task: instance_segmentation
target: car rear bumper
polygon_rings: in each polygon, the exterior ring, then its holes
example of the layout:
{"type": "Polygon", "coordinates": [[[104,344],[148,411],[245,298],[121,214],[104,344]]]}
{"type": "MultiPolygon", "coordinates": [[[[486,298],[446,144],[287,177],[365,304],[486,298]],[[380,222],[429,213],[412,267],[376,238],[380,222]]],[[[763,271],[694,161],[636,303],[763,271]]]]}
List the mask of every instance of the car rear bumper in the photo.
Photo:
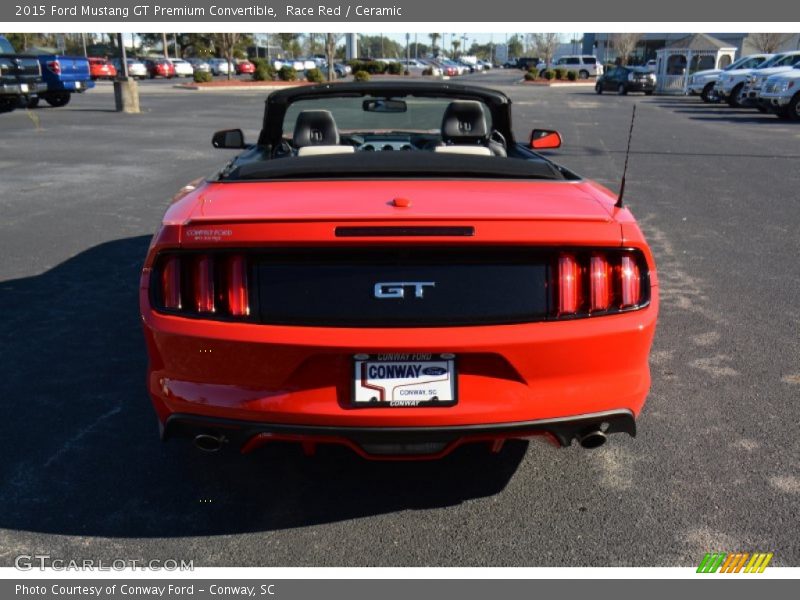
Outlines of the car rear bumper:
{"type": "Polygon", "coordinates": [[[307,454],[312,454],[319,443],[345,446],[365,458],[376,460],[438,459],[443,457],[465,443],[490,442],[496,451],[504,441],[511,439],[525,439],[545,434],[562,446],[569,446],[573,439],[586,441],[588,435],[602,432],[603,436],[615,433],[626,433],[635,437],[636,433],[635,417],[631,411],[624,409],[559,418],[496,424],[428,427],[357,427],[311,426],[237,420],[176,413],[168,417],[161,430],[162,439],[180,438],[195,439],[201,449],[212,451],[226,447],[247,453],[267,444],[279,442],[300,444],[307,454]]]}
{"type": "Polygon", "coordinates": [[[650,386],[648,357],[656,325],[659,289],[654,285],[648,307],[622,314],[563,321],[481,326],[414,328],[359,328],[267,325],[198,320],[157,313],[147,307],[147,289],[142,289],[144,331],[150,359],[148,389],[159,419],[166,432],[171,419],[184,422],[189,418],[251,422],[257,433],[282,433],[265,427],[365,429],[489,427],[502,432],[522,426],[526,430],[537,429],[529,423],[581,418],[585,415],[623,412],[638,416],[650,386]],[[352,407],[353,355],[389,352],[445,352],[456,354],[458,401],[454,406],[388,407],[352,407]]]}

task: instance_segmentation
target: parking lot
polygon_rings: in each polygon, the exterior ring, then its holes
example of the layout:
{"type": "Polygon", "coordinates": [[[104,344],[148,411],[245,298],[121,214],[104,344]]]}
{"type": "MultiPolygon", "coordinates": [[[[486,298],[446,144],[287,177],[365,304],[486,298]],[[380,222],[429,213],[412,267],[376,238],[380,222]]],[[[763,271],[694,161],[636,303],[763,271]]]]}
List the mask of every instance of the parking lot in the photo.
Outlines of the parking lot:
{"type": "Polygon", "coordinates": [[[499,87],[513,97],[515,136],[524,140],[534,126],[559,129],[566,143],[550,157],[616,190],[621,176],[632,105],[638,105],[625,196],[655,252],[661,288],[661,313],[651,360],[653,384],[635,439],[616,435],[601,449],[555,448],[541,441],[508,444],[499,458],[480,447],[463,448],[443,461],[426,463],[372,463],[333,447],[308,460],[295,448],[270,447],[247,456],[201,454],[184,441],[159,442],[156,422],[145,388],[146,355],[138,315],[139,272],[149,241],[172,194],[187,181],[211,173],[233,154],[210,147],[213,131],[240,126],[253,141],[261,125],[264,91],[198,92],[174,89],[171,81],[142,82],[142,115],[116,114],[109,83],[75,99],[65,108],[43,108],[0,115],[4,151],[0,157],[0,289],[3,427],[0,487],[0,565],[11,566],[17,554],[45,553],[62,558],[182,559],[209,566],[692,566],[708,551],[775,552],[772,565],[800,565],[797,518],[800,508],[800,283],[799,126],[755,111],[701,103],[697,98],[596,95],[592,87],[544,87],[518,84],[520,71],[464,76],[465,81],[499,87]]]}

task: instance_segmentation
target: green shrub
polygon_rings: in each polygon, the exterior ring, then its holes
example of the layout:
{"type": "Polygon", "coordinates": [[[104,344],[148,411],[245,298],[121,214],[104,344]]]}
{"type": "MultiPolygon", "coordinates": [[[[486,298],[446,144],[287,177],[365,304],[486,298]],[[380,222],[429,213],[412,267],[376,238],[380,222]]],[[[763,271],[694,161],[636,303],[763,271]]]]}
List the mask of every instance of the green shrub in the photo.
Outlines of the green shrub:
{"type": "Polygon", "coordinates": [[[575,71],[568,71],[567,74],[567,79],[570,81],[576,81],[577,79],[577,75],[575,71]]]}
{"type": "Polygon", "coordinates": [[[255,65],[255,70],[252,76],[254,81],[272,81],[275,77],[275,69],[270,63],[270,62],[264,59],[255,59],[252,61],[255,65]]]}
{"type": "Polygon", "coordinates": [[[561,67],[555,69],[554,74],[555,72],[555,79],[558,80],[562,80],[565,78],[566,74],[567,71],[563,68],[559,68],[561,67]]]}
{"type": "Polygon", "coordinates": [[[213,78],[210,72],[198,71],[194,71],[193,78],[196,83],[206,83],[212,81],[213,78]]]}
{"type": "Polygon", "coordinates": [[[524,78],[526,81],[532,81],[536,80],[537,76],[535,72],[531,71],[529,71],[525,73],[524,78]]]}
{"type": "Polygon", "coordinates": [[[547,69],[545,70],[544,71],[544,78],[550,81],[556,78],[556,72],[552,69],[547,69]]]}
{"type": "Polygon", "coordinates": [[[367,61],[363,66],[363,70],[370,74],[381,74],[385,73],[388,67],[388,64],[383,62],[377,61],[367,61]]]}
{"type": "Polygon", "coordinates": [[[363,81],[369,81],[370,79],[370,75],[367,71],[363,70],[359,70],[354,73],[353,77],[354,81],[362,82],[363,81]]]}
{"type": "Polygon", "coordinates": [[[404,67],[400,62],[393,62],[388,64],[386,70],[388,74],[395,75],[399,75],[403,73],[404,67]]]}
{"type": "Polygon", "coordinates": [[[318,68],[314,68],[306,71],[306,81],[313,83],[322,83],[326,80],[323,74],[318,68]]]}
{"type": "Polygon", "coordinates": [[[431,67],[427,67],[423,69],[421,74],[424,76],[432,76],[433,74],[433,68],[431,67]]]}
{"type": "Polygon", "coordinates": [[[366,62],[358,60],[349,60],[346,64],[351,67],[353,73],[360,71],[366,71],[366,62]]]}
{"type": "Polygon", "coordinates": [[[296,70],[292,67],[287,65],[283,65],[278,72],[278,76],[281,81],[297,81],[297,74],[296,70]]]}

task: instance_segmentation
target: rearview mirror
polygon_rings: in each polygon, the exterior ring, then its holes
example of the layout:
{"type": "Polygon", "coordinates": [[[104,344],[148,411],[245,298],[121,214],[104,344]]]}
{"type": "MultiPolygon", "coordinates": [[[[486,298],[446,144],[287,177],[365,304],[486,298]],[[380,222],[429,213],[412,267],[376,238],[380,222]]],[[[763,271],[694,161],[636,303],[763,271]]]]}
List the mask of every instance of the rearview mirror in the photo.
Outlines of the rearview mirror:
{"type": "Polygon", "coordinates": [[[243,131],[240,129],[233,129],[229,130],[224,130],[215,132],[212,139],[212,144],[214,148],[229,149],[241,149],[245,148],[245,143],[243,131]]]}
{"type": "Polygon", "coordinates": [[[362,106],[364,111],[368,112],[389,113],[403,113],[407,111],[407,103],[403,100],[381,99],[371,99],[369,100],[364,100],[362,106]]]}
{"type": "Polygon", "coordinates": [[[530,147],[534,149],[552,149],[559,148],[562,144],[562,139],[559,133],[554,130],[538,129],[534,129],[531,134],[530,141],[530,147]]]}

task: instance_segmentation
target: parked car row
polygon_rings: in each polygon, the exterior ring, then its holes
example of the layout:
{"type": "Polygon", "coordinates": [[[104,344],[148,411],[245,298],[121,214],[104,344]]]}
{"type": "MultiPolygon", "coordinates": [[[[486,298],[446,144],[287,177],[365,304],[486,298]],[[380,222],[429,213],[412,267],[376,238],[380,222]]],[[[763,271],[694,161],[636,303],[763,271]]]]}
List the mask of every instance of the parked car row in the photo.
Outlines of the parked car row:
{"type": "Polygon", "coordinates": [[[526,71],[536,70],[540,76],[544,76],[545,71],[549,69],[562,69],[568,72],[575,72],[577,79],[588,79],[591,77],[598,77],[603,75],[604,69],[602,64],[594,55],[565,55],[552,60],[549,64],[543,60],[537,57],[521,57],[504,63],[503,68],[517,68],[526,71]]]}
{"type": "Polygon", "coordinates": [[[689,92],[699,95],[704,102],[727,102],[731,107],[738,108],[744,107],[755,108],[761,112],[772,112],[780,118],[790,120],[800,120],[800,57],[800,50],[770,54],[755,54],[741,58],[722,70],[712,70],[695,73],[689,81],[689,92]]]}

